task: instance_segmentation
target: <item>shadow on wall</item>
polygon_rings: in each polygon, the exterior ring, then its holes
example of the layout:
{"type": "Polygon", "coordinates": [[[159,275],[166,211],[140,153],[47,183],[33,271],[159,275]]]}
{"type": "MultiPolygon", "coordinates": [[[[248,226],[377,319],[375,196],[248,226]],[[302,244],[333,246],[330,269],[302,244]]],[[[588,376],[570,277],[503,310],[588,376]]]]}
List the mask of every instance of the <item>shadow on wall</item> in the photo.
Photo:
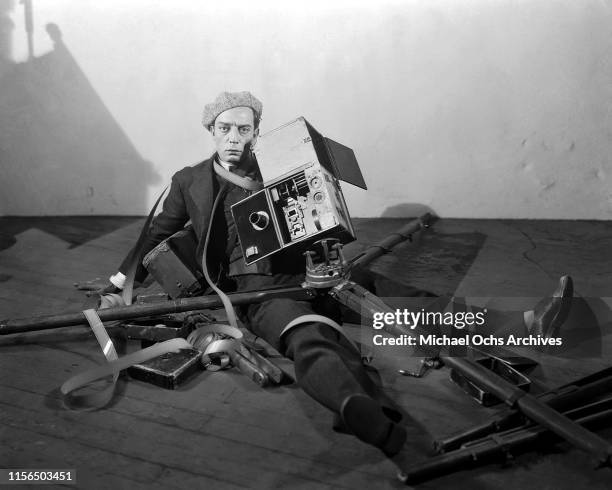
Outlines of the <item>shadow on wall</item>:
{"type": "Polygon", "coordinates": [[[435,216],[437,215],[429,206],[418,203],[404,203],[392,206],[386,208],[380,216],[384,218],[404,218],[419,217],[426,213],[429,213],[435,216]]]}
{"type": "Polygon", "coordinates": [[[11,59],[10,32],[13,26],[8,14],[15,4],[9,0],[0,0],[0,142],[0,215],[30,215],[147,214],[147,185],[153,184],[159,179],[151,163],[141,157],[95,91],[63,42],[61,32],[57,25],[47,24],[46,29],[54,44],[53,51],[23,63],[14,63],[11,59]]]}

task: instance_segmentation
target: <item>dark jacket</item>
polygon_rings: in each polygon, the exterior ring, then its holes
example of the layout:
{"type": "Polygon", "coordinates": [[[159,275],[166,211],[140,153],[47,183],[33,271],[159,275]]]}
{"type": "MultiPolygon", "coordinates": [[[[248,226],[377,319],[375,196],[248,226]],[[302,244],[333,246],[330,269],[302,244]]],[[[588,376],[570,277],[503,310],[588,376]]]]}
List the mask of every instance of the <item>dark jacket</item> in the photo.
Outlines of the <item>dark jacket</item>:
{"type": "MultiPolygon", "coordinates": [[[[209,228],[213,203],[218,191],[213,166],[215,154],[208,159],[194,166],[186,167],[174,174],[168,194],[163,203],[162,210],[154,219],[148,232],[138,261],[139,265],[135,277],[135,282],[142,282],[148,274],[142,263],[142,259],[158,244],[180,230],[190,221],[197,239],[196,262],[201,265],[206,234],[209,228]]],[[[249,273],[259,273],[270,274],[274,270],[280,272],[303,273],[303,260],[300,256],[296,263],[294,255],[283,253],[273,260],[263,259],[256,264],[247,268],[249,273]]],[[[119,267],[119,271],[126,275],[133,248],[119,267]]],[[[217,277],[218,271],[210,269],[211,277],[217,277]]],[[[215,240],[212,234],[210,240],[215,240]]]]}
{"type": "MultiPolygon", "coordinates": [[[[182,229],[190,220],[196,235],[198,244],[197,254],[198,264],[201,260],[205,236],[208,229],[215,192],[213,164],[214,156],[194,166],[186,167],[175,173],[172,179],[170,189],[163,203],[162,211],[155,217],[147,234],[140,257],[135,280],[141,282],[147,277],[147,270],[141,265],[143,257],[162,241],[182,229]]],[[[126,274],[133,249],[124,260],[118,270],[124,274],[126,274]]]]}

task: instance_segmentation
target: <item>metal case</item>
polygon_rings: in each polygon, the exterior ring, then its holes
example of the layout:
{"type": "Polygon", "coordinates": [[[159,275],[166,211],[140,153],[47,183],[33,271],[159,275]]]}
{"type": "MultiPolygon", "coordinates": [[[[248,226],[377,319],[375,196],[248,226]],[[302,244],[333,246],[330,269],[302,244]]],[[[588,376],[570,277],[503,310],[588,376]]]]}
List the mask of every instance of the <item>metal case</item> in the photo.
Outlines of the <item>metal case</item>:
{"type": "Polygon", "coordinates": [[[128,373],[132,378],[151,383],[167,389],[175,389],[188,378],[200,370],[200,361],[202,353],[198,350],[194,349],[181,349],[177,352],[169,352],[142,363],[133,365],[128,368],[128,373]]]}

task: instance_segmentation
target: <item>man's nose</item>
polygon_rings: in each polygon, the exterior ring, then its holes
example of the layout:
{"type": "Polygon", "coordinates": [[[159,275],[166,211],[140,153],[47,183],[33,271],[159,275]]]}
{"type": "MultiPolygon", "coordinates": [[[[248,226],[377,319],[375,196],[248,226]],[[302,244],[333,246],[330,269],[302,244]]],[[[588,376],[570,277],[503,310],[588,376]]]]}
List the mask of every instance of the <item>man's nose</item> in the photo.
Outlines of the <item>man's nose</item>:
{"type": "Polygon", "coordinates": [[[238,129],[236,126],[232,126],[229,132],[228,133],[228,138],[229,142],[234,143],[238,143],[240,140],[239,136],[240,136],[238,129]]]}

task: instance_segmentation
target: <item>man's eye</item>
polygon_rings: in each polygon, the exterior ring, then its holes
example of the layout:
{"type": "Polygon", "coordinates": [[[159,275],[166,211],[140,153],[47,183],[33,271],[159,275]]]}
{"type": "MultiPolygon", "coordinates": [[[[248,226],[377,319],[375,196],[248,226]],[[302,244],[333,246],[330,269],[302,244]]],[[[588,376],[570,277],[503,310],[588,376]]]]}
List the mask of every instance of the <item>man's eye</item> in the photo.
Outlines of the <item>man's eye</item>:
{"type": "Polygon", "coordinates": [[[241,127],[239,130],[240,134],[245,135],[250,133],[251,131],[251,129],[247,127],[241,127]]]}
{"type": "Polygon", "coordinates": [[[218,129],[219,131],[224,132],[224,133],[229,131],[229,126],[220,126],[218,129]]]}

